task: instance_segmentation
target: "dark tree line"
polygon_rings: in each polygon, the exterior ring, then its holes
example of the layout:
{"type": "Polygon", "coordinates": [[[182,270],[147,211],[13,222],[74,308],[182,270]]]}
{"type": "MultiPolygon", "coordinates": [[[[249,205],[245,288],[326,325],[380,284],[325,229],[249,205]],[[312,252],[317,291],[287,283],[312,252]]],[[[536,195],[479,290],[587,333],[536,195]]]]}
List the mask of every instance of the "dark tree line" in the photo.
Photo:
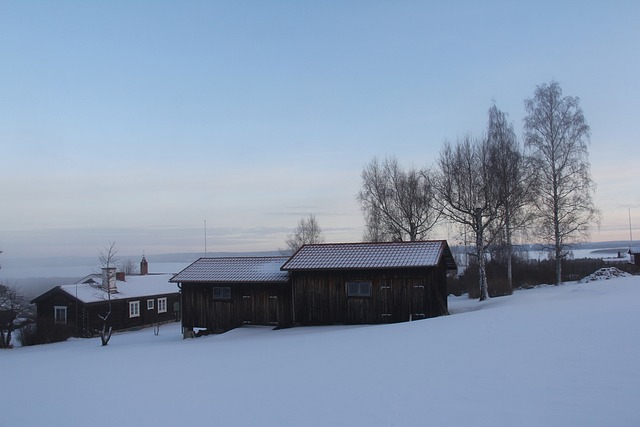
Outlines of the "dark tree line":
{"type": "Polygon", "coordinates": [[[410,241],[427,239],[435,226],[443,219],[457,226],[461,233],[469,233],[475,242],[475,256],[479,269],[480,301],[489,297],[485,266],[488,249],[505,261],[509,287],[512,288],[512,267],[514,240],[526,237],[547,243],[552,250],[556,266],[556,285],[561,283],[562,261],[566,256],[571,243],[585,239],[590,225],[598,220],[599,214],[593,203],[594,184],[591,178],[588,156],[589,130],[577,97],[563,97],[558,82],[537,86],[533,98],[525,100],[524,138],[521,144],[506,113],[494,105],[489,108],[487,130],[480,136],[464,135],[453,143],[445,140],[434,169],[403,169],[392,156],[381,162],[375,158],[362,170],[362,188],[357,197],[365,218],[364,241],[410,241]]]}

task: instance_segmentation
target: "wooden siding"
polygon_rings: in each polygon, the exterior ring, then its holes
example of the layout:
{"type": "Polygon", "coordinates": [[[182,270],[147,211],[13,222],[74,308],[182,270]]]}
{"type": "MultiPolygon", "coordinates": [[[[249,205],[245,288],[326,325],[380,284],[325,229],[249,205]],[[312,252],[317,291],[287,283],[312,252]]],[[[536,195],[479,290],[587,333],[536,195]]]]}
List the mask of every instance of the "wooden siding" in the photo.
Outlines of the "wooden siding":
{"type": "Polygon", "coordinates": [[[296,323],[308,325],[392,323],[419,319],[447,314],[446,283],[446,271],[443,266],[438,268],[379,270],[341,271],[323,271],[291,272],[294,293],[295,315],[296,323]],[[347,281],[371,281],[371,297],[347,297],[347,281]]]}
{"type": "Polygon", "coordinates": [[[288,284],[207,284],[186,282],[181,284],[182,292],[183,316],[183,328],[189,329],[198,328],[203,328],[215,333],[223,332],[246,324],[288,327],[292,325],[291,286],[288,284]],[[213,287],[230,287],[231,293],[229,300],[213,299],[213,287]]]}

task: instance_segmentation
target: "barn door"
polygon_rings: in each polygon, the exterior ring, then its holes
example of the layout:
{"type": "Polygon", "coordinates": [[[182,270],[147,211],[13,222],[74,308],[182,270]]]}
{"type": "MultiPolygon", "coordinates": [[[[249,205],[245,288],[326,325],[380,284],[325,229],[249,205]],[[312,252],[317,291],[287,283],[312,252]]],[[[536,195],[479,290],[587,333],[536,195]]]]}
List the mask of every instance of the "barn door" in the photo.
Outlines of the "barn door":
{"type": "Polygon", "coordinates": [[[278,297],[276,296],[269,296],[269,324],[272,325],[276,325],[276,327],[279,323],[278,299],[278,297]]]}
{"type": "Polygon", "coordinates": [[[413,285],[412,292],[412,319],[421,319],[426,317],[426,302],[425,287],[421,280],[415,280],[413,285]]]}
{"type": "Polygon", "coordinates": [[[380,287],[382,304],[381,305],[382,312],[381,314],[382,318],[382,322],[390,323],[392,321],[393,305],[393,285],[391,280],[383,280],[380,287]]]}
{"type": "Polygon", "coordinates": [[[243,324],[253,324],[254,314],[254,302],[251,294],[244,294],[242,298],[243,298],[243,324]]]}

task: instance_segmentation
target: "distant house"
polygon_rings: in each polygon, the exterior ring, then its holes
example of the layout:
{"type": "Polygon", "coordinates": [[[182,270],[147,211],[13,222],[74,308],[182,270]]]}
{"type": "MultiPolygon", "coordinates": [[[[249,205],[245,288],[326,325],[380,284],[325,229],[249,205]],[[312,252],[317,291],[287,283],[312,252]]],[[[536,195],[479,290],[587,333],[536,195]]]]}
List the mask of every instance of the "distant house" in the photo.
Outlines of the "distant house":
{"type": "Polygon", "coordinates": [[[630,258],[630,262],[631,264],[640,265],[640,247],[633,247],[629,249],[630,258]]]}
{"type": "Polygon", "coordinates": [[[182,324],[184,330],[205,329],[211,332],[223,332],[245,324],[285,327],[292,325],[291,290],[288,273],[280,269],[289,257],[225,257],[223,258],[201,258],[173,277],[171,281],[179,284],[181,290],[183,311],[182,324]]]}
{"type": "Polygon", "coordinates": [[[94,336],[102,328],[103,322],[100,317],[109,311],[111,305],[111,311],[107,323],[114,331],[179,320],[180,298],[178,287],[169,281],[173,274],[148,274],[147,260],[143,257],[140,270],[144,274],[126,276],[122,273],[116,273],[114,268],[103,268],[102,275],[94,274],[87,276],[76,283],[58,286],[33,299],[31,303],[36,304],[38,329],[46,331],[55,331],[59,334],[61,330],[69,336],[86,337],[94,336]]]}
{"type": "Polygon", "coordinates": [[[182,293],[183,329],[187,332],[199,327],[212,332],[221,332],[246,324],[269,325],[284,327],[297,325],[366,324],[399,322],[438,316],[448,313],[446,284],[448,271],[457,269],[456,264],[446,241],[331,244],[306,245],[290,257],[201,258],[173,277],[171,281],[179,284],[182,293]]]}

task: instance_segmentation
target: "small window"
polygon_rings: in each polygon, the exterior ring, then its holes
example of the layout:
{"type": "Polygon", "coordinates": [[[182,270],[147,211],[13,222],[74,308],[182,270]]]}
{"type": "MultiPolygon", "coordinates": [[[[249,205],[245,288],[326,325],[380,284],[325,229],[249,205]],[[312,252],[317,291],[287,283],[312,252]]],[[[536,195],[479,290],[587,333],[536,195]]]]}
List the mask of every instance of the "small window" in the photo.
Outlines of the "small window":
{"type": "Polygon", "coordinates": [[[54,309],[54,323],[59,324],[66,324],[67,322],[67,307],[65,306],[55,306],[54,309]]]}
{"type": "Polygon", "coordinates": [[[154,308],[154,299],[148,299],[147,302],[147,309],[149,310],[153,310],[154,308]]]}
{"type": "Polygon", "coordinates": [[[352,282],[347,282],[347,297],[371,297],[371,281],[354,281],[352,282]]]}
{"type": "Polygon", "coordinates": [[[214,287],[213,290],[213,299],[222,300],[230,300],[231,296],[230,287],[214,287]]]}
{"type": "Polygon", "coordinates": [[[158,298],[158,313],[163,313],[167,312],[167,299],[166,297],[164,298],[158,298]]]}
{"type": "Polygon", "coordinates": [[[129,302],[129,314],[130,318],[136,317],[140,317],[140,301],[131,301],[133,302],[129,302]]]}

